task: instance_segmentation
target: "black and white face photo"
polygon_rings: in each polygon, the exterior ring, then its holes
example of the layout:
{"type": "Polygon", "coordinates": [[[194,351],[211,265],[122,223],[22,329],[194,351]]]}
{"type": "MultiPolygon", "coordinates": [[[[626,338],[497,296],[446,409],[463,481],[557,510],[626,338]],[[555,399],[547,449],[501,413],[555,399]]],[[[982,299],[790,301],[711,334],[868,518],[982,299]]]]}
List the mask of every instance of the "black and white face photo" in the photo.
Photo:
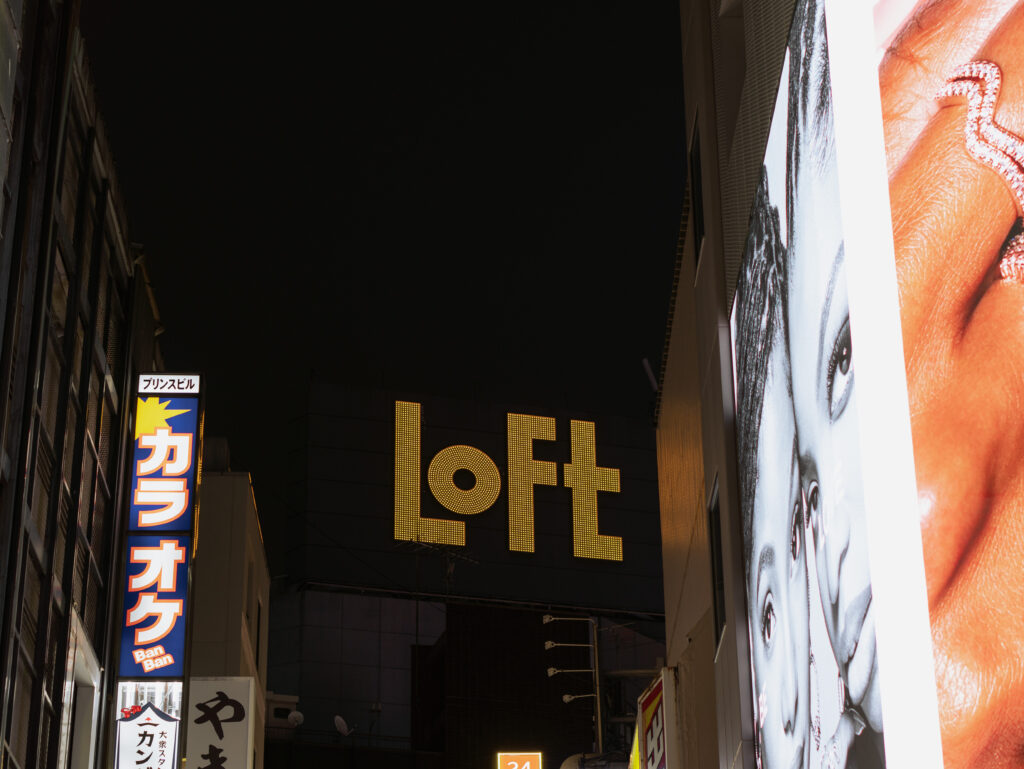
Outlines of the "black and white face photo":
{"type": "Polygon", "coordinates": [[[755,200],[733,316],[740,484],[743,513],[748,613],[759,765],[765,767],[884,767],[883,727],[862,474],[853,353],[824,13],[819,2],[799,0],[790,37],[787,68],[773,120],[761,183],[755,200]]]}
{"type": "Polygon", "coordinates": [[[779,213],[768,201],[767,177],[763,174],[748,239],[744,270],[737,292],[737,364],[742,374],[738,408],[739,444],[745,472],[742,482],[748,621],[755,702],[757,757],[760,766],[805,769],[811,765],[810,660],[808,613],[809,601],[807,565],[804,554],[805,530],[794,417],[778,275],[783,256],[779,213]]]}
{"type": "Polygon", "coordinates": [[[846,277],[846,270],[824,12],[819,1],[799,3],[790,45],[787,169],[788,243],[786,277],[786,321],[803,492],[813,539],[819,597],[833,654],[846,690],[847,711],[836,739],[852,753],[853,747],[882,763],[881,735],[883,731],[866,517],[864,503],[854,361],[846,277]]]}

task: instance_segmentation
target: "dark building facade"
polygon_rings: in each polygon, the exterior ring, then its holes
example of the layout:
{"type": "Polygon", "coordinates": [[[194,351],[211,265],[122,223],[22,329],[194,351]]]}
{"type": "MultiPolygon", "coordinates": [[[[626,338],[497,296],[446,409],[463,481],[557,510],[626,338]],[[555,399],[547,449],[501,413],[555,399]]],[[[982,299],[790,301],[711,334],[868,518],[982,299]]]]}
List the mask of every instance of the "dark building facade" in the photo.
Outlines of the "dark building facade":
{"type": "Polygon", "coordinates": [[[14,768],[84,766],[109,754],[112,730],[115,635],[111,630],[117,605],[126,443],[133,375],[161,365],[156,339],[159,323],[140,251],[130,242],[111,154],[96,106],[82,42],[76,31],[76,2],[4,2],[0,11],[10,80],[0,83],[2,116],[7,142],[0,271],[0,554],[0,681],[0,764],[14,768]]]}
{"type": "Polygon", "coordinates": [[[290,512],[274,539],[281,558],[273,571],[269,689],[297,697],[303,723],[291,731],[275,729],[267,749],[268,766],[289,760],[346,760],[375,766],[470,767],[494,765],[498,751],[537,750],[555,767],[569,755],[595,751],[594,637],[601,673],[635,673],[600,677],[604,752],[627,754],[638,694],[664,658],[658,507],[652,426],[621,419],[511,404],[488,404],[409,394],[351,392],[325,381],[313,381],[307,413],[298,423],[290,512]],[[359,727],[347,735],[335,728],[335,715],[359,727]]]}

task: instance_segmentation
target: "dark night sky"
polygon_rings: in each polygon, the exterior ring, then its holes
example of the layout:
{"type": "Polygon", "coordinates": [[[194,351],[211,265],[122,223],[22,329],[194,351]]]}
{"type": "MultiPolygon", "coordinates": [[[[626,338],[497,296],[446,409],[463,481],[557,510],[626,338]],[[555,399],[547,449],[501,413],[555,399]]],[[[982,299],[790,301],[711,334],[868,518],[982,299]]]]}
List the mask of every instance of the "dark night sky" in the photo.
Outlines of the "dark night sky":
{"type": "Polygon", "coordinates": [[[156,5],[133,0],[82,0],[83,32],[127,207],[131,237],[144,244],[166,333],[161,339],[168,367],[207,374],[207,433],[229,436],[235,469],[252,469],[258,489],[278,460],[275,440],[314,368],[357,388],[382,387],[648,417],[653,396],[640,359],[659,367],[684,181],[681,63],[678,6],[673,0],[499,3],[288,3],[240,8],[237,4],[156,5]],[[261,432],[279,396],[286,398],[280,423],[261,432]]]}

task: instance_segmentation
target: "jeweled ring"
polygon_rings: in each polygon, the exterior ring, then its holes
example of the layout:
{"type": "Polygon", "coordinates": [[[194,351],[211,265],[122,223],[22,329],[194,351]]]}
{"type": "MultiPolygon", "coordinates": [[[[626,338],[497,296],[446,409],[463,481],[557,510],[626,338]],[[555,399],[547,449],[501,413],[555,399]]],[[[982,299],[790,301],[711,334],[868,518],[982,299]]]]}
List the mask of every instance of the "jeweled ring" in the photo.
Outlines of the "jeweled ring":
{"type": "Polygon", "coordinates": [[[1010,240],[1004,249],[999,264],[999,272],[1001,278],[1015,281],[1024,284],[1024,233],[1020,233],[1010,240]]]}
{"type": "MultiPolygon", "coordinates": [[[[996,123],[994,114],[1003,75],[998,65],[989,61],[973,61],[956,68],[935,97],[940,100],[963,95],[967,99],[968,109],[965,131],[966,148],[972,156],[998,173],[1008,185],[1016,206],[1018,218],[1024,216],[1024,140],[996,123]]],[[[1024,232],[1014,237],[1004,248],[999,263],[1000,278],[1024,283],[1024,232]]]]}

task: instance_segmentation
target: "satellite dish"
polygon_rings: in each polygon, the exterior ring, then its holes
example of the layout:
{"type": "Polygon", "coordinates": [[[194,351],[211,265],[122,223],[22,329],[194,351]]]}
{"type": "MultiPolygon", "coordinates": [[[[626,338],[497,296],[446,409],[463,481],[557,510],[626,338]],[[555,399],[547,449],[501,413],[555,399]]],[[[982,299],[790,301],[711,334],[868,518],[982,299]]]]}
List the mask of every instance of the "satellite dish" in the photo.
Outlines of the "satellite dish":
{"type": "Polygon", "coordinates": [[[292,710],[287,716],[287,720],[290,725],[294,727],[300,726],[304,721],[304,715],[300,711],[296,710],[292,710]]]}
{"type": "Polygon", "coordinates": [[[339,715],[334,715],[334,724],[337,731],[343,736],[348,736],[354,731],[354,727],[349,727],[343,717],[339,715]]]}

